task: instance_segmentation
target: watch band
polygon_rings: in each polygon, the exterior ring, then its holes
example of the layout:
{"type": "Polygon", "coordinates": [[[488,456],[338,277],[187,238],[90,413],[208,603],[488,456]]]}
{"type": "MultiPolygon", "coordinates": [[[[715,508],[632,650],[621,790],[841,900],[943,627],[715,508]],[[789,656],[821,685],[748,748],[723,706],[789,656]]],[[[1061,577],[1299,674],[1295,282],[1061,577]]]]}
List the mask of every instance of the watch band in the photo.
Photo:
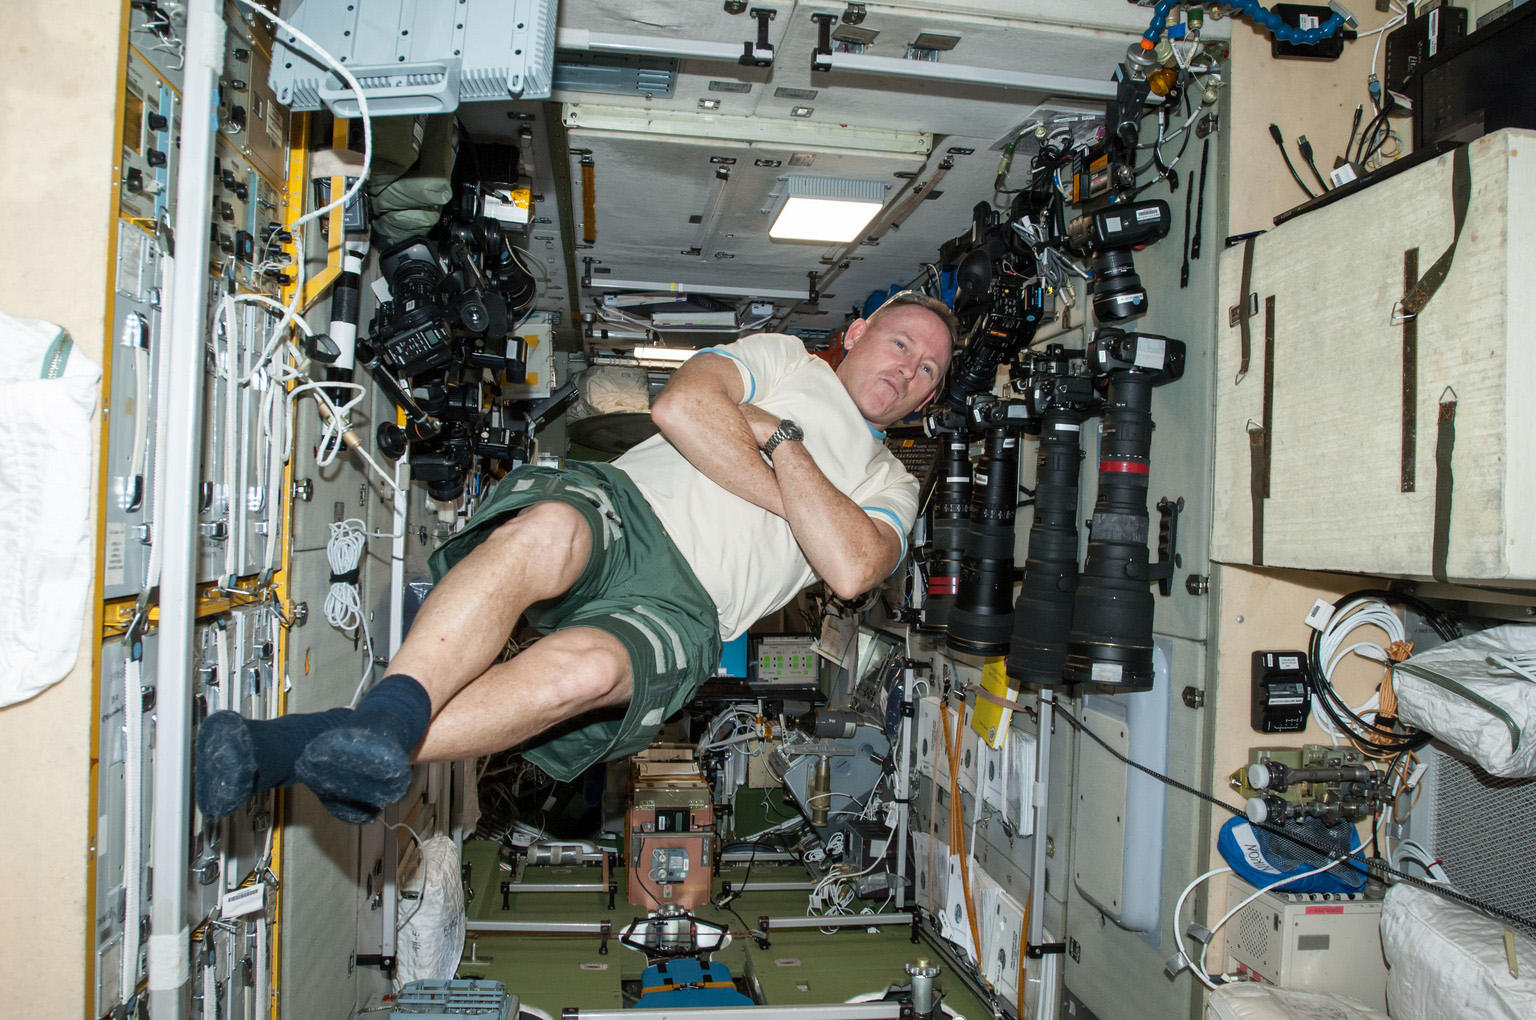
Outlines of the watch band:
{"type": "Polygon", "coordinates": [[[771,460],[773,452],[783,441],[802,441],[804,437],[803,429],[794,421],[787,419],[783,419],[765,444],[762,450],[763,454],[771,460]]]}

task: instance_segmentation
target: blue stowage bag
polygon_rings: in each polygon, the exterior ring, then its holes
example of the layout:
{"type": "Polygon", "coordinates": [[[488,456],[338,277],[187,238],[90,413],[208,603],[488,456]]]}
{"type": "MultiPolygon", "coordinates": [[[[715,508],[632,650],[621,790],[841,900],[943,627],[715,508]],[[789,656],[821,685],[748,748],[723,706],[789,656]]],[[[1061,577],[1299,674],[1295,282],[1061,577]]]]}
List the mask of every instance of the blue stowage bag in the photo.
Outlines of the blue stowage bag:
{"type": "Polygon", "coordinates": [[[1282,882],[1287,876],[1302,875],[1325,862],[1326,858],[1312,850],[1252,824],[1246,818],[1234,817],[1222,826],[1218,839],[1218,851],[1239,878],[1257,889],[1279,882],[1278,890],[1303,893],[1356,893],[1366,884],[1367,872],[1357,852],[1362,846],[1354,825],[1342,824],[1329,829],[1314,819],[1284,824],[1283,829],[1312,844],[1333,849],[1335,853],[1350,852],[1353,856],[1330,869],[1296,881],[1282,882]]]}

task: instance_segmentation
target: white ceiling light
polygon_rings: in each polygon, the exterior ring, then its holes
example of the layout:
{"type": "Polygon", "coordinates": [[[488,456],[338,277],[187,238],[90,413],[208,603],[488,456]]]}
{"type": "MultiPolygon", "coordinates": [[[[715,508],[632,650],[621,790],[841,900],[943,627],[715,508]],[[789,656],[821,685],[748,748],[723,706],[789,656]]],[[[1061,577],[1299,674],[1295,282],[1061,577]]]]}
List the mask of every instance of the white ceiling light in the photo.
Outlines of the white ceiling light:
{"type": "Polygon", "coordinates": [[[856,239],[880,211],[884,200],[885,185],[879,181],[822,177],[794,174],[785,178],[783,191],[779,196],[769,236],[775,240],[847,243],[856,239]]]}
{"type": "Polygon", "coordinates": [[[633,356],[640,360],[664,361],[680,364],[690,358],[699,351],[693,349],[649,346],[635,346],[632,351],[633,356]]]}

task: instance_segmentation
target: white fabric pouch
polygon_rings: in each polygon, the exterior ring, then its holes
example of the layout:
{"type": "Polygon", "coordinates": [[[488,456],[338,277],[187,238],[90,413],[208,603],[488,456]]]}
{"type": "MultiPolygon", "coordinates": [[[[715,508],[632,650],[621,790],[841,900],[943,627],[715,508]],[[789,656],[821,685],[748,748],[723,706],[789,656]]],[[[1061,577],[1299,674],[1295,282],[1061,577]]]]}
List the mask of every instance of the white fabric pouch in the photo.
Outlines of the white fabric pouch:
{"type": "Polygon", "coordinates": [[[1463,1017],[1484,1020],[1529,1020],[1536,1015],[1536,942],[1520,934],[1512,934],[1507,947],[1503,924],[1430,892],[1400,882],[1390,888],[1384,902],[1381,923],[1383,949],[1389,968],[1387,987],[1388,1010],[1393,1020],[1446,1020],[1463,1017]],[[1518,978],[1511,970],[1509,945],[1513,950],[1518,978]]]}
{"type": "Polygon", "coordinates": [[[1494,776],[1513,778],[1536,777],[1536,683],[1521,671],[1536,674],[1536,668],[1522,665],[1524,655],[1536,664],[1536,624],[1507,624],[1464,636],[1413,656],[1393,668],[1393,686],[1398,702],[1398,716],[1403,722],[1428,732],[1471,759],[1494,776]],[[1514,664],[1515,668],[1499,664],[1500,659],[1514,664]]]}
{"type": "Polygon", "coordinates": [[[91,536],[92,415],[99,392],[100,368],[76,348],[61,326],[0,314],[0,438],[0,531],[8,546],[0,558],[0,708],[29,699],[66,676],[78,658],[92,576],[94,543],[91,536]]]}

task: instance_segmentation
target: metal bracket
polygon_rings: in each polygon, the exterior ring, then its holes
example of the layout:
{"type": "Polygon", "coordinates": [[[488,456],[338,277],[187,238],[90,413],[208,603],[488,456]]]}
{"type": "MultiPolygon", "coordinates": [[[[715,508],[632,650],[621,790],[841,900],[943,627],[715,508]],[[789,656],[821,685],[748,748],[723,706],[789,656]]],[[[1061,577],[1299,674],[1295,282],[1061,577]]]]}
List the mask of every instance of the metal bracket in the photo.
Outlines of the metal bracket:
{"type": "Polygon", "coordinates": [[[1026,946],[1025,956],[1032,959],[1039,959],[1047,955],[1063,955],[1066,951],[1066,944],[1062,942],[1053,942],[1026,946]]]}
{"type": "Polygon", "coordinates": [[[812,54],[811,65],[812,72],[827,71],[831,69],[830,61],[823,59],[832,55],[831,32],[833,26],[838,20],[836,15],[827,13],[812,13],[812,19],[817,25],[818,40],[812,54]]]}
{"type": "Polygon", "coordinates": [[[359,954],[354,957],[355,966],[372,967],[378,967],[383,974],[387,977],[393,978],[396,965],[396,957],[392,955],[374,954],[359,954]]]}
{"type": "Polygon", "coordinates": [[[1184,507],[1183,496],[1176,500],[1160,499],[1156,506],[1160,516],[1158,536],[1158,559],[1148,569],[1148,579],[1157,581],[1159,594],[1166,597],[1172,594],[1172,579],[1175,570],[1182,565],[1182,560],[1177,551],[1177,532],[1178,518],[1184,507]]]}
{"type": "Polygon", "coordinates": [[[768,23],[776,17],[776,10],[769,8],[755,7],[750,9],[749,15],[757,24],[756,42],[749,41],[743,42],[743,54],[739,60],[740,65],[761,68],[771,67],[774,59],[774,48],[769,40],[769,30],[768,23]]]}

